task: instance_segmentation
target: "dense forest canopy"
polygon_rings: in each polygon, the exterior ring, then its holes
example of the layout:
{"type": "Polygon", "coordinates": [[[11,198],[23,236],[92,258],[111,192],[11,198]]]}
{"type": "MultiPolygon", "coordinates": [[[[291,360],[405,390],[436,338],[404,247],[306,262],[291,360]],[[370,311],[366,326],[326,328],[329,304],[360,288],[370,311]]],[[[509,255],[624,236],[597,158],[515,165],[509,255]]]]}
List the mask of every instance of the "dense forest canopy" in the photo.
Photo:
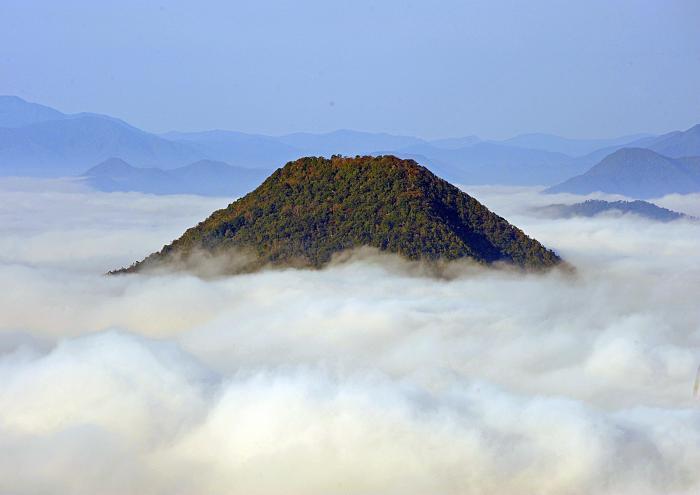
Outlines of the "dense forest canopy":
{"type": "Polygon", "coordinates": [[[558,256],[462,191],[411,160],[404,160],[391,156],[359,156],[353,158],[334,156],[332,158],[308,157],[291,162],[271,175],[255,190],[212,215],[158,252],[123,271],[136,271],[178,258],[182,259],[200,250],[214,254],[239,250],[252,254],[253,258],[242,270],[249,271],[265,265],[323,267],[335,253],[362,246],[369,246],[414,260],[453,260],[467,257],[483,263],[506,262],[525,268],[541,269],[560,263],[558,256]]]}

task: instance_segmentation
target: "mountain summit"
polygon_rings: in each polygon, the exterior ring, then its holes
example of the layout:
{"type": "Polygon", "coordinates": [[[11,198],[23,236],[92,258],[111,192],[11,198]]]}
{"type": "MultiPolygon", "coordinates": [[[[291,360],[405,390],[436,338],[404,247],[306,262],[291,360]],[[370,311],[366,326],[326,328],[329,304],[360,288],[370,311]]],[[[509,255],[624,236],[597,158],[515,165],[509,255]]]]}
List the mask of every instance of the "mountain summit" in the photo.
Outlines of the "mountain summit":
{"type": "Polygon", "coordinates": [[[646,199],[673,193],[686,194],[700,191],[700,157],[672,158],[660,155],[652,150],[640,148],[623,148],[609,155],[584,174],[574,177],[545,191],[549,193],[558,193],[565,192],[577,194],[587,194],[598,191],[613,194],[621,194],[629,197],[646,199]]]}
{"type": "Polygon", "coordinates": [[[540,269],[558,264],[561,260],[555,253],[490,211],[478,201],[411,160],[404,160],[391,156],[347,158],[333,155],[332,159],[309,157],[296,160],[277,170],[256,189],[188,230],[178,239],[142,261],[113,273],[134,272],[158,267],[169,262],[187,260],[199,253],[222,254],[233,252],[246,252],[250,259],[239,271],[252,271],[265,265],[322,267],[335,253],[362,246],[368,246],[416,260],[449,260],[471,258],[482,263],[507,262],[523,268],[540,269]]]}

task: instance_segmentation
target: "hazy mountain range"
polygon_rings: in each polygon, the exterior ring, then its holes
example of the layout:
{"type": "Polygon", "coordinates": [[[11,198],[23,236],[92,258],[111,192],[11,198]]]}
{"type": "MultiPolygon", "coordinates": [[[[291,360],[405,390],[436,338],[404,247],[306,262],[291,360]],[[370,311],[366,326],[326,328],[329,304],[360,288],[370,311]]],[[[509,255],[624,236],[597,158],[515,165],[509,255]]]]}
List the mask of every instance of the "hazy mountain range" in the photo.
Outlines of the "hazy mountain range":
{"type": "Polygon", "coordinates": [[[565,192],[577,194],[587,194],[598,191],[636,198],[651,198],[673,193],[687,193],[700,192],[700,157],[688,157],[672,158],[644,148],[624,148],[614,152],[583,174],[576,176],[546,190],[546,192],[553,193],[565,192]]]}
{"type": "Polygon", "coordinates": [[[110,157],[118,157],[140,166],[162,166],[171,168],[187,164],[202,158],[201,154],[191,148],[138,129],[118,119],[98,114],[64,114],[44,106],[28,103],[16,97],[0,97],[0,121],[4,124],[0,129],[0,175],[53,176],[75,175],[110,157]]]}
{"type": "MultiPolygon", "coordinates": [[[[0,175],[42,176],[46,177],[82,175],[87,170],[111,158],[118,158],[135,168],[179,169],[199,161],[222,162],[234,167],[271,171],[287,162],[303,156],[360,155],[392,154],[402,158],[411,158],[429,167],[439,176],[460,184],[549,185],[561,183],[570,178],[587,174],[592,166],[599,173],[599,164],[620,149],[629,147],[650,149],[671,159],[700,155],[700,126],[659,136],[635,135],[609,139],[572,139],[546,134],[527,134],[500,141],[486,141],[474,136],[429,140],[408,136],[341,130],[323,134],[297,133],[280,136],[268,136],[221,130],[194,132],[171,132],[158,135],[141,130],[121,120],[104,115],[86,113],[68,114],[12,96],[0,96],[0,175]]],[[[582,179],[550,189],[573,192],[589,191],[591,187],[601,187],[607,191],[644,197],[655,196],[664,191],[679,192],[696,190],[694,185],[682,185],[675,179],[657,189],[651,181],[647,186],[625,186],[625,177],[617,177],[618,187],[582,179]]],[[[131,176],[150,177],[151,189],[172,189],[172,174],[158,174],[152,170],[138,174],[132,170],[131,176]],[[157,176],[170,182],[156,188],[157,176]]],[[[106,187],[108,175],[103,166],[101,181],[93,180],[106,187]]],[[[622,154],[616,158],[637,159],[635,154],[622,154]]],[[[629,166],[645,168],[644,163],[629,166]]]]}
{"type": "Polygon", "coordinates": [[[133,191],[157,194],[191,194],[236,197],[244,194],[257,187],[269,172],[265,170],[235,167],[222,162],[207,160],[200,160],[185,166],[167,170],[148,167],[135,167],[118,158],[111,158],[86,171],[83,175],[86,184],[98,190],[107,192],[122,191],[133,191]]]}
{"type": "Polygon", "coordinates": [[[454,183],[471,184],[541,185],[560,181],[587,170],[587,165],[578,163],[570,157],[561,153],[544,150],[522,148],[488,142],[478,142],[469,146],[451,149],[442,149],[428,143],[414,145],[396,150],[386,149],[378,154],[393,154],[402,158],[410,158],[425,164],[442,177],[454,183]]]}
{"type": "Polygon", "coordinates": [[[572,139],[548,134],[538,133],[531,134],[524,134],[502,141],[503,144],[524,148],[545,150],[562,153],[574,157],[583,157],[601,149],[606,149],[629,145],[631,143],[635,143],[642,139],[653,137],[648,134],[643,134],[629,135],[616,138],[602,139],[572,139]]]}

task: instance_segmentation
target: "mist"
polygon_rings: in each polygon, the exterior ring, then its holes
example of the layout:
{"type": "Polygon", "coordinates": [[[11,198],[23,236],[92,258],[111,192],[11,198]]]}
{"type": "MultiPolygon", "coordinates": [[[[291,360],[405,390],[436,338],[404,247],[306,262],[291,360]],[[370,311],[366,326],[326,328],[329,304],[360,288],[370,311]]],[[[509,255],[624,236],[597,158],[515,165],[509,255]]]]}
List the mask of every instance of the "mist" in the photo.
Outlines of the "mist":
{"type": "MultiPolygon", "coordinates": [[[[0,186],[0,387],[0,492],[99,494],[459,493],[546,494],[695,494],[700,488],[700,411],[692,390],[700,359],[700,251],[700,223],[691,221],[657,223],[630,215],[555,220],[539,218],[531,209],[546,203],[575,201],[572,195],[541,196],[536,188],[464,187],[467,192],[565,258],[576,270],[534,274],[488,269],[466,262],[451,264],[449,277],[428,277],[418,264],[364,250],[321,270],[273,270],[229,277],[202,278],[185,272],[105,277],[105,271],[126,265],[161,247],[231,199],[91,192],[70,181],[1,181],[0,186]]],[[[700,210],[698,195],[659,198],[658,205],[697,215],[700,210]]]]}

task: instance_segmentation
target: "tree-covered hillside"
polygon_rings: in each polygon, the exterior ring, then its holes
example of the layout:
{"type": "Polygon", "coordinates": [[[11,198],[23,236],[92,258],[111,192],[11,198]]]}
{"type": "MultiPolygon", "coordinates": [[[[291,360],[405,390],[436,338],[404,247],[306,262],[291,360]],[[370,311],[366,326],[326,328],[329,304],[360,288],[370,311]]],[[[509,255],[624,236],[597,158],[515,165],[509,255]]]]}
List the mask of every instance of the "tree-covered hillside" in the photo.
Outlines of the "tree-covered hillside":
{"type": "Polygon", "coordinates": [[[239,250],[252,254],[254,259],[243,268],[248,271],[267,264],[321,267],[337,252],[362,246],[370,246],[415,260],[451,260],[466,257],[485,263],[504,261],[526,268],[546,268],[561,261],[555,253],[490,211],[476,200],[411,160],[402,160],[392,156],[350,158],[335,156],[330,159],[313,157],[299,159],[277,170],[254,191],[212,215],[158,252],[123,271],[137,271],[175,259],[183,259],[198,251],[216,254],[239,250]]]}

